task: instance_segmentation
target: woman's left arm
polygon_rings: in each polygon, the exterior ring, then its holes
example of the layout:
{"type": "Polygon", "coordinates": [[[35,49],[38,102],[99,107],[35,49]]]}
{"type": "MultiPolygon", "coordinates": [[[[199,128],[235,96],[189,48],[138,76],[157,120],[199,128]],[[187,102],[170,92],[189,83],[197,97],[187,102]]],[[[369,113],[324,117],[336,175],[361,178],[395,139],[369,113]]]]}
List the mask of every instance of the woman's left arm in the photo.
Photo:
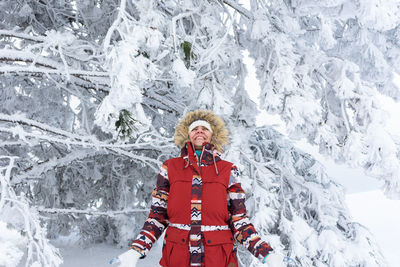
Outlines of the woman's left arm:
{"type": "Polygon", "coordinates": [[[268,243],[262,240],[260,236],[257,232],[254,227],[251,223],[247,215],[245,204],[245,193],[241,186],[239,179],[239,174],[238,170],[236,166],[232,165],[228,188],[227,192],[228,194],[228,210],[231,216],[230,223],[230,227],[233,233],[236,240],[250,251],[252,254],[263,262],[266,256],[273,250],[268,243]]]}

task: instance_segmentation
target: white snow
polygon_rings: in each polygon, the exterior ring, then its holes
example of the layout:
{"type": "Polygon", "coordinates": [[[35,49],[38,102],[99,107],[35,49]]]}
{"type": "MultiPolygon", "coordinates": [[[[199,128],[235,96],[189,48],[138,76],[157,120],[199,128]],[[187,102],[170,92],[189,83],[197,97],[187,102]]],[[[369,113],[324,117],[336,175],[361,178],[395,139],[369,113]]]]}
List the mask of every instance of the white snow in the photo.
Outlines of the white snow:
{"type": "Polygon", "coordinates": [[[182,87],[189,87],[193,84],[195,77],[195,72],[189,69],[187,69],[184,63],[181,59],[177,58],[173,63],[172,70],[172,72],[176,78],[176,82],[182,87]]]}
{"type": "MultiPolygon", "coordinates": [[[[68,247],[63,247],[60,249],[65,262],[59,267],[78,267],[82,266],[87,267],[115,267],[118,265],[110,265],[109,261],[113,258],[126,251],[126,248],[119,248],[115,246],[103,244],[96,244],[98,245],[93,245],[86,248],[81,248],[80,246],[68,247]]],[[[161,257],[161,240],[159,240],[146,258],[139,261],[137,267],[152,267],[159,266],[158,263],[161,257]]]]}
{"type": "Polygon", "coordinates": [[[399,242],[400,238],[400,200],[390,200],[385,197],[381,191],[376,190],[352,194],[348,194],[346,197],[347,204],[355,221],[359,222],[369,229],[373,233],[381,248],[383,254],[386,258],[390,266],[393,267],[400,266],[399,242]]]}
{"type": "Polygon", "coordinates": [[[9,267],[16,266],[24,254],[23,247],[26,246],[26,239],[17,231],[13,229],[9,229],[4,221],[0,221],[0,266],[7,266],[9,267]]]}

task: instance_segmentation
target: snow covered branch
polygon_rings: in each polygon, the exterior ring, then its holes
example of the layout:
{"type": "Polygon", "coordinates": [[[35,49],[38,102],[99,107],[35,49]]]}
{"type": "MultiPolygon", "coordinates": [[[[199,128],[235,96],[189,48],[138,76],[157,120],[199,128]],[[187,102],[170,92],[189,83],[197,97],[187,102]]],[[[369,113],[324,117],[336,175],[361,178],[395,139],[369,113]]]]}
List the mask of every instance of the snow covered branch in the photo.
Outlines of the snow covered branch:
{"type": "Polygon", "coordinates": [[[38,212],[52,214],[81,214],[97,216],[102,216],[115,217],[122,214],[126,214],[126,215],[139,212],[149,212],[149,209],[126,209],[117,211],[113,211],[109,210],[105,212],[101,211],[92,210],[86,209],[88,210],[82,210],[70,208],[70,209],[47,208],[42,207],[37,207],[38,212]]]}
{"type": "Polygon", "coordinates": [[[231,0],[223,0],[224,3],[228,5],[232,8],[236,10],[238,12],[243,15],[247,18],[251,20],[253,20],[253,14],[249,11],[236,2],[235,2],[231,0]]]}
{"type": "Polygon", "coordinates": [[[53,134],[62,136],[74,140],[78,140],[84,142],[91,142],[95,141],[95,137],[82,136],[71,133],[63,130],[34,120],[28,119],[23,115],[19,114],[11,115],[0,113],[0,121],[9,122],[15,123],[28,126],[48,132],[53,134]]]}
{"type": "Polygon", "coordinates": [[[110,43],[111,38],[114,33],[118,28],[119,24],[122,22],[125,15],[124,15],[126,11],[125,12],[126,6],[126,0],[121,0],[120,5],[118,12],[117,18],[115,19],[113,23],[107,31],[107,33],[104,38],[103,44],[103,48],[106,52],[109,49],[110,43]]]}
{"type": "Polygon", "coordinates": [[[0,66],[0,74],[5,74],[24,75],[28,74],[35,75],[43,75],[54,74],[64,76],[68,74],[71,81],[85,88],[91,88],[108,93],[106,88],[109,87],[109,77],[108,72],[79,70],[72,68],[73,69],[68,68],[68,72],[66,72],[65,66],[56,61],[28,51],[17,51],[9,49],[0,49],[0,62],[14,63],[13,65],[7,64],[0,66]],[[75,79],[71,79],[72,75],[75,79]]]}
{"type": "MultiPolygon", "coordinates": [[[[27,66],[29,67],[15,66],[4,66],[4,65],[0,67],[0,74],[4,74],[13,73],[17,74],[22,73],[45,74],[52,74],[65,75],[65,70],[61,69],[53,69],[49,66],[45,66],[45,67],[49,67],[51,69],[46,68],[42,68],[27,66]]],[[[78,78],[100,77],[104,78],[108,78],[108,73],[104,72],[93,71],[77,70],[69,70],[69,74],[70,74],[78,78]]],[[[109,85],[109,84],[105,82],[108,80],[104,80],[102,85],[109,85]]],[[[100,80],[96,81],[100,82],[100,80]]]]}
{"type": "Polygon", "coordinates": [[[43,162],[38,163],[35,165],[29,167],[15,175],[11,178],[11,182],[14,186],[20,183],[24,183],[29,182],[30,179],[38,179],[44,176],[41,176],[48,171],[65,166],[67,166],[73,162],[77,160],[82,160],[86,158],[100,155],[106,153],[105,150],[103,153],[99,151],[74,151],[71,153],[66,155],[65,157],[61,158],[48,159],[43,162]]]}
{"type": "Polygon", "coordinates": [[[140,161],[151,167],[154,171],[158,171],[158,167],[161,162],[153,158],[131,152],[131,151],[152,150],[157,150],[161,151],[172,146],[169,139],[160,139],[155,142],[140,142],[136,144],[112,144],[99,141],[93,136],[83,136],[75,134],[26,118],[21,115],[14,115],[0,114],[0,121],[10,122],[32,127],[54,135],[43,134],[33,131],[25,131],[21,126],[11,127],[0,127],[0,132],[7,132],[15,136],[19,136],[19,138],[28,144],[33,143],[28,139],[35,139],[65,145],[68,147],[75,146],[81,146],[83,149],[72,152],[61,158],[48,159],[31,167],[27,168],[12,179],[12,184],[17,184],[32,178],[37,179],[44,173],[57,167],[65,166],[74,161],[97,155],[105,154],[110,152],[119,155],[123,155],[136,161],[140,161]],[[90,148],[95,150],[91,152],[90,148]],[[99,149],[105,149],[100,152],[99,149]]]}
{"type": "MultiPolygon", "coordinates": [[[[11,257],[17,255],[18,258],[10,260],[18,263],[26,252],[25,267],[36,265],[53,267],[51,266],[59,266],[62,262],[61,256],[59,254],[58,250],[51,245],[46,237],[46,230],[41,224],[36,210],[32,207],[30,207],[28,200],[23,196],[17,196],[10,184],[10,180],[11,170],[14,165],[15,157],[0,156],[0,162],[3,163],[5,159],[9,161],[7,166],[0,166],[0,182],[1,186],[0,205],[0,213],[1,215],[0,222],[5,222],[25,236],[23,252],[18,247],[14,248],[17,253],[13,252],[11,257]]],[[[2,259],[4,255],[1,255],[4,251],[0,251],[0,255],[2,259]]],[[[10,258],[10,255],[6,255],[6,258],[10,258]]]]}
{"type": "Polygon", "coordinates": [[[8,37],[12,37],[19,38],[32,41],[39,42],[45,42],[46,38],[42,36],[35,36],[24,33],[14,31],[6,30],[0,30],[0,36],[8,37]]]}
{"type": "MultiPolygon", "coordinates": [[[[28,137],[44,139],[52,143],[52,141],[68,145],[77,145],[85,147],[103,148],[112,149],[121,149],[123,148],[135,150],[142,150],[150,147],[153,149],[160,147],[164,144],[168,144],[171,140],[170,138],[166,138],[157,140],[156,143],[147,141],[133,144],[114,144],[100,141],[94,136],[87,136],[75,134],[37,121],[31,119],[27,119],[24,115],[19,114],[11,115],[0,113],[0,121],[9,122],[31,127],[37,129],[53,134],[57,136],[62,136],[59,138],[55,138],[51,136],[37,134],[33,131],[29,132],[25,131],[20,128],[0,128],[2,131],[11,133],[14,135],[20,135],[21,138],[28,137]]],[[[157,137],[161,139],[161,136],[157,137]]]]}

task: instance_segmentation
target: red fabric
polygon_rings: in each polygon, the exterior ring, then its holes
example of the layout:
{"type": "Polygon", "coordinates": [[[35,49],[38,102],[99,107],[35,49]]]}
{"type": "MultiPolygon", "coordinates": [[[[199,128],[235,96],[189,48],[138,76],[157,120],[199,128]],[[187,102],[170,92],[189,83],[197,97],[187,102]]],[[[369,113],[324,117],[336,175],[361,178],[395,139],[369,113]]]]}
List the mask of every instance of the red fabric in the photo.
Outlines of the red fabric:
{"type": "Polygon", "coordinates": [[[165,243],[163,247],[162,257],[160,261],[160,265],[166,267],[174,267],[172,266],[181,267],[189,267],[189,254],[188,245],[189,231],[186,231],[171,227],[166,229],[165,239],[165,243]]]}
{"type": "MultiPolygon", "coordinates": [[[[201,166],[201,175],[203,184],[202,207],[202,225],[227,225],[229,217],[227,206],[227,190],[232,163],[221,160],[216,163],[219,172],[219,176],[216,175],[214,165],[201,166]]],[[[190,207],[192,184],[192,179],[195,169],[189,166],[185,168],[187,162],[182,158],[173,158],[168,161],[168,172],[170,187],[167,209],[168,218],[170,223],[190,224],[190,207]]]]}
{"type": "MultiPolygon", "coordinates": [[[[202,179],[202,212],[201,225],[228,225],[229,216],[227,200],[227,191],[232,163],[220,159],[216,162],[218,175],[214,163],[198,167],[196,158],[190,148],[188,153],[189,157],[186,161],[183,157],[174,158],[167,161],[169,181],[170,185],[167,209],[169,223],[190,224],[191,220],[191,201],[192,179],[194,174],[200,174],[202,179]]],[[[236,251],[233,246],[234,242],[233,233],[229,230],[221,231],[209,231],[203,232],[204,257],[202,266],[211,267],[233,267],[238,266],[236,255],[236,251]]],[[[181,230],[173,227],[169,227],[166,232],[165,241],[162,258],[159,264],[165,267],[188,267],[190,257],[188,249],[188,243],[189,231],[181,230]]]]}

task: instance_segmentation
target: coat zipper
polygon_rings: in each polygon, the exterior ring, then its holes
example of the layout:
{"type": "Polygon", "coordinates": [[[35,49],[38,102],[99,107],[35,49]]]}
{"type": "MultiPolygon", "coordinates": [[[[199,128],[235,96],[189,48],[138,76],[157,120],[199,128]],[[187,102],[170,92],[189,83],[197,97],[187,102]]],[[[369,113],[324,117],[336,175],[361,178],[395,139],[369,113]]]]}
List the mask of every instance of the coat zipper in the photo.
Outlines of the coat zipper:
{"type": "Polygon", "coordinates": [[[200,177],[201,175],[201,159],[205,148],[203,145],[202,149],[198,162],[199,172],[200,170],[200,177]]]}

